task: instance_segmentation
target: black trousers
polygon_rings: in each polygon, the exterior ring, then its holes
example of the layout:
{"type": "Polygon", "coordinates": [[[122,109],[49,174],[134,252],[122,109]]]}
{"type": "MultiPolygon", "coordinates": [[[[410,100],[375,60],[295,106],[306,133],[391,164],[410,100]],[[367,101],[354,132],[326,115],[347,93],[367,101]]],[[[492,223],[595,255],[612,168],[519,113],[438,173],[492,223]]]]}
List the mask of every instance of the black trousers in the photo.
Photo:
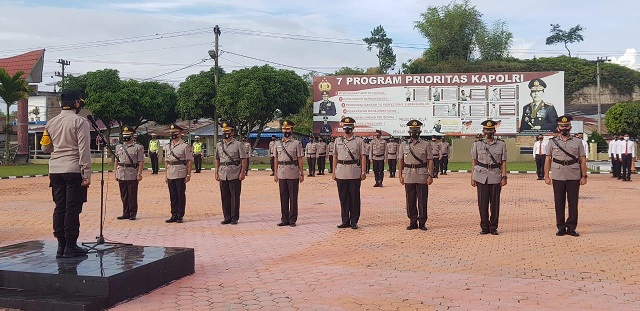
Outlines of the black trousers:
{"type": "Polygon", "coordinates": [[[369,156],[366,156],[366,173],[368,174],[370,171],[371,165],[371,161],[369,156]]]}
{"type": "Polygon", "coordinates": [[[157,174],[159,170],[158,157],[158,153],[156,152],[149,152],[150,160],[151,158],[152,172],[153,174],[157,174]]]}
{"type": "Polygon", "coordinates": [[[619,179],[622,178],[622,163],[620,157],[619,158],[616,154],[616,159],[615,161],[616,165],[614,166],[614,170],[615,176],[619,178],[619,179]]]}
{"type": "Polygon", "coordinates": [[[428,185],[419,183],[405,183],[406,201],[406,205],[407,215],[410,220],[410,224],[415,224],[418,222],[421,224],[425,224],[427,219],[427,211],[428,189],[428,185]]]}
{"type": "Polygon", "coordinates": [[[317,159],[317,163],[318,173],[320,174],[324,174],[326,159],[326,155],[319,155],[319,157],[317,159]]]}
{"type": "Polygon", "coordinates": [[[546,155],[544,155],[536,154],[535,157],[536,169],[536,173],[539,179],[540,178],[544,178],[544,164],[546,160],[546,155]]]}
{"type": "Polygon", "coordinates": [[[295,224],[297,220],[298,214],[298,203],[299,183],[299,179],[279,179],[279,187],[281,210],[281,222],[284,223],[295,224]]]}
{"type": "Polygon", "coordinates": [[[396,172],[397,168],[397,159],[388,159],[388,163],[390,175],[390,177],[395,177],[396,172]]]}
{"type": "Polygon", "coordinates": [[[359,219],[361,210],[361,201],[360,197],[361,179],[336,179],[337,185],[341,208],[341,214],[342,224],[356,225],[359,219]]]}
{"type": "Polygon", "coordinates": [[[202,154],[194,154],[194,158],[195,172],[197,173],[201,172],[202,168],[202,154]]]}
{"type": "Polygon", "coordinates": [[[119,183],[120,194],[121,200],[123,204],[123,212],[122,214],[125,218],[136,217],[138,209],[138,194],[139,180],[120,180],[119,183]]]}
{"type": "Polygon", "coordinates": [[[172,218],[177,218],[179,219],[184,217],[186,204],[186,187],[185,178],[181,178],[177,179],[168,179],[168,185],[170,197],[171,209],[172,218]]]}
{"type": "Polygon", "coordinates": [[[444,174],[447,172],[448,168],[448,155],[444,155],[443,154],[442,159],[440,162],[440,169],[442,174],[444,174]]]}
{"type": "Polygon", "coordinates": [[[613,177],[618,177],[617,169],[618,161],[616,160],[616,156],[613,154],[610,155],[612,167],[611,170],[613,177]]]}
{"type": "Polygon", "coordinates": [[[250,158],[247,158],[247,163],[245,171],[245,175],[248,175],[248,171],[250,170],[250,158]]]}
{"type": "Polygon", "coordinates": [[[440,171],[440,164],[439,155],[434,155],[433,158],[434,168],[433,173],[434,177],[437,177],[440,171]]]}
{"type": "Polygon", "coordinates": [[[273,174],[274,172],[274,165],[275,157],[270,157],[270,168],[272,172],[273,174]]]}
{"type": "Polygon", "coordinates": [[[329,167],[328,171],[329,173],[333,173],[333,154],[330,154],[329,157],[329,167]]]}
{"type": "Polygon", "coordinates": [[[315,176],[315,175],[316,157],[307,157],[307,161],[309,172],[308,176],[315,176]]]}
{"type": "Polygon", "coordinates": [[[238,221],[239,217],[240,201],[241,188],[242,182],[238,179],[231,180],[220,180],[220,188],[222,205],[223,215],[225,221],[238,221]]]}
{"type": "Polygon", "coordinates": [[[579,180],[567,180],[569,181],[552,180],[554,195],[557,228],[560,230],[564,230],[566,228],[570,230],[576,230],[578,219],[578,202],[580,185],[579,180]],[[565,202],[568,202],[568,217],[565,221],[565,202]]]}
{"type": "Polygon", "coordinates": [[[480,227],[484,230],[493,230],[498,228],[499,213],[500,207],[500,202],[501,184],[487,184],[477,183],[477,189],[478,203],[480,218],[480,227]]]}
{"type": "Polygon", "coordinates": [[[631,175],[632,155],[633,154],[622,154],[622,163],[621,161],[622,169],[622,178],[625,179],[630,180],[631,175]]]}
{"type": "Polygon", "coordinates": [[[76,241],[79,235],[80,222],[79,215],[81,213],[83,204],[87,198],[87,187],[81,186],[82,178],[80,173],[62,173],[58,174],[54,173],[49,175],[52,191],[52,195],[55,206],[53,214],[53,233],[56,238],[65,238],[72,242],[76,241]]]}
{"type": "Polygon", "coordinates": [[[384,160],[373,160],[373,167],[374,175],[376,183],[380,183],[381,184],[384,178],[384,160]]]}

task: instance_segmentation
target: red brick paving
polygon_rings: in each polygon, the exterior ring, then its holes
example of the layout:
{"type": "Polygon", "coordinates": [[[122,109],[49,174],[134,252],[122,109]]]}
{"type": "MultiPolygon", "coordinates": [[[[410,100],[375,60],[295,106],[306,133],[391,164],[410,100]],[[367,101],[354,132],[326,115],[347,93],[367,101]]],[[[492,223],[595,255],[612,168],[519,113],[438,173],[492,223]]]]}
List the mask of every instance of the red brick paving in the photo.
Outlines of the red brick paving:
{"type": "MultiPolygon", "coordinates": [[[[361,230],[336,229],[340,220],[337,190],[329,175],[309,178],[301,185],[299,227],[277,227],[280,217],[277,186],[267,172],[252,171],[243,185],[240,220],[237,226],[219,224],[221,217],[219,190],[210,170],[194,176],[187,189],[187,211],[184,224],[164,224],[169,215],[168,191],[161,175],[144,175],[140,191],[138,221],[116,220],[121,210],[117,186],[111,173],[107,175],[107,209],[105,237],[112,240],[144,245],[192,247],[196,249],[196,273],[136,299],[117,306],[113,310],[490,310],[640,310],[640,212],[637,201],[640,196],[640,182],[623,183],[606,175],[590,175],[588,184],[581,189],[579,230],[581,237],[556,237],[552,190],[532,174],[510,175],[508,186],[503,189],[499,236],[480,236],[475,189],[470,186],[469,173],[454,173],[438,178],[430,188],[428,232],[404,230],[408,222],[404,206],[404,191],[396,179],[385,178],[385,188],[373,188],[372,173],[363,184],[361,230]]],[[[35,239],[52,240],[50,218],[52,207],[47,177],[0,180],[0,242],[2,246],[35,239]]],[[[99,206],[99,174],[95,174],[87,203],[82,214],[81,241],[91,241],[98,232],[99,206]]]]}

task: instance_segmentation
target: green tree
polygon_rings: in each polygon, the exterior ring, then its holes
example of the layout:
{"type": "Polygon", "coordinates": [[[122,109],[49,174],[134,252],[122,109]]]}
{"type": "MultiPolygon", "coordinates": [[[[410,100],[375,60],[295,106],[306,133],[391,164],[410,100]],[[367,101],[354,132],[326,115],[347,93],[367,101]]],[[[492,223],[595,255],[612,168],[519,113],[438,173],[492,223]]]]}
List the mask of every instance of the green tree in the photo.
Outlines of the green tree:
{"type": "Polygon", "coordinates": [[[34,117],[37,117],[40,113],[40,111],[38,107],[35,107],[28,113],[34,115],[34,117]]]}
{"type": "Polygon", "coordinates": [[[366,74],[365,70],[357,67],[356,68],[346,67],[341,67],[332,74],[330,74],[334,76],[345,75],[364,75],[366,74]]]}
{"type": "MultiPolygon", "coordinates": [[[[10,106],[22,99],[26,99],[30,93],[31,89],[26,81],[22,78],[23,72],[21,71],[16,72],[14,75],[10,75],[4,68],[0,68],[0,96],[6,105],[6,115],[10,115],[10,106]]],[[[5,143],[5,156],[9,155],[10,135],[9,137],[10,129],[9,116],[5,120],[5,132],[6,136],[5,143]]]]}
{"type": "Polygon", "coordinates": [[[242,136],[247,136],[252,130],[256,129],[259,139],[265,125],[278,117],[287,117],[300,111],[304,106],[309,93],[308,84],[294,72],[289,70],[277,70],[270,66],[264,65],[238,70],[228,74],[221,78],[219,83],[215,102],[221,119],[236,123],[238,132],[242,136]]]}
{"type": "Polygon", "coordinates": [[[571,57],[571,53],[568,47],[568,44],[579,42],[583,41],[584,39],[581,33],[585,28],[578,24],[567,31],[561,29],[559,24],[551,24],[550,36],[546,38],[546,45],[554,45],[559,43],[563,43],[565,48],[568,52],[568,56],[571,57]]]}
{"type": "MultiPolygon", "coordinates": [[[[176,109],[180,117],[185,120],[195,120],[201,118],[213,118],[215,110],[215,100],[216,94],[214,69],[212,69],[188,76],[185,81],[180,84],[177,93],[177,105],[176,109]]],[[[224,76],[224,71],[219,67],[219,77],[224,76]]]]}
{"type": "Polygon", "coordinates": [[[378,52],[377,56],[379,61],[379,67],[380,72],[385,74],[388,73],[389,69],[393,70],[396,63],[396,56],[391,45],[393,41],[392,39],[388,37],[382,25],[380,25],[371,30],[371,36],[363,39],[364,42],[367,43],[367,50],[371,51],[374,46],[377,48],[378,52]]]}
{"type": "Polygon", "coordinates": [[[512,43],[513,35],[508,29],[506,22],[498,20],[494,22],[491,27],[482,27],[476,36],[476,44],[482,60],[493,61],[502,59],[508,57],[510,48],[512,43]]]}
{"type": "Polygon", "coordinates": [[[621,135],[628,134],[632,137],[640,137],[640,102],[626,102],[622,103],[617,103],[606,112],[605,117],[605,124],[609,132],[609,133],[621,135]]]}
{"type": "Polygon", "coordinates": [[[295,131],[302,134],[309,135],[313,133],[313,78],[319,75],[319,72],[312,71],[302,75],[302,79],[306,82],[308,90],[308,95],[304,107],[297,113],[291,115],[290,118],[296,125],[295,127],[295,131]]]}

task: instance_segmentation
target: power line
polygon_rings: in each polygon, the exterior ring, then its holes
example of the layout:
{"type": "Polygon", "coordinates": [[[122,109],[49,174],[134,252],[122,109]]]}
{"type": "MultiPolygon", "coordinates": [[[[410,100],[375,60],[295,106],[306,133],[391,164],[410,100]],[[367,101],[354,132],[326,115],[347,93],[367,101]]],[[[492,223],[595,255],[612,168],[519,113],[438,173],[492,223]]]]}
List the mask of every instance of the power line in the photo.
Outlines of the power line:
{"type": "Polygon", "coordinates": [[[140,80],[142,81],[146,81],[158,78],[159,77],[163,76],[176,72],[192,67],[210,60],[209,58],[204,58],[194,63],[181,68],[164,73],[150,78],[140,80]]]}
{"type": "MultiPolygon", "coordinates": [[[[315,70],[313,70],[296,66],[288,65],[272,61],[270,61],[254,57],[244,55],[224,50],[220,50],[222,51],[226,53],[227,53],[241,57],[247,58],[260,61],[267,63],[275,64],[286,67],[291,68],[307,71],[312,72],[318,72],[315,70]]],[[[319,73],[328,74],[328,73],[319,72],[319,73]]]]}

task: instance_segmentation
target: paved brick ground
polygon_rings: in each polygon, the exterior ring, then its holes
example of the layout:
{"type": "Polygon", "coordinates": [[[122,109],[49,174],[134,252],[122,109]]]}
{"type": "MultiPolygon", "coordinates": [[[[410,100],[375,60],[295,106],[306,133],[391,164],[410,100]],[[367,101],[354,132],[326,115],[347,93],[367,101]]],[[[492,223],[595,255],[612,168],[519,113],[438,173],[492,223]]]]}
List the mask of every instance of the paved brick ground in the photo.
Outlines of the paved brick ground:
{"type": "MultiPolygon", "coordinates": [[[[196,273],[144,296],[117,306],[115,310],[431,310],[640,310],[640,198],[640,180],[624,183],[604,175],[591,175],[587,186],[581,188],[579,237],[556,237],[551,187],[535,179],[535,175],[510,175],[508,187],[503,189],[499,236],[480,236],[474,188],[470,186],[469,173],[452,173],[435,180],[430,188],[428,231],[406,231],[407,220],[404,208],[404,192],[397,179],[385,178],[385,188],[373,188],[372,173],[363,184],[363,205],[360,230],[335,228],[340,221],[337,190],[329,175],[306,179],[301,188],[300,217],[296,228],[275,226],[279,221],[277,186],[267,172],[251,172],[243,185],[240,224],[220,226],[221,215],[219,192],[211,171],[205,171],[188,184],[186,222],[182,224],[164,224],[169,215],[168,192],[162,177],[145,173],[140,192],[139,221],[115,221],[121,210],[117,187],[112,174],[107,175],[107,209],[105,238],[143,245],[194,247],[196,251],[196,273]]],[[[50,217],[52,207],[47,177],[0,180],[0,246],[35,239],[52,239],[50,217]]],[[[92,241],[98,230],[99,208],[99,175],[95,173],[89,201],[82,214],[81,240],[92,241]]]]}

